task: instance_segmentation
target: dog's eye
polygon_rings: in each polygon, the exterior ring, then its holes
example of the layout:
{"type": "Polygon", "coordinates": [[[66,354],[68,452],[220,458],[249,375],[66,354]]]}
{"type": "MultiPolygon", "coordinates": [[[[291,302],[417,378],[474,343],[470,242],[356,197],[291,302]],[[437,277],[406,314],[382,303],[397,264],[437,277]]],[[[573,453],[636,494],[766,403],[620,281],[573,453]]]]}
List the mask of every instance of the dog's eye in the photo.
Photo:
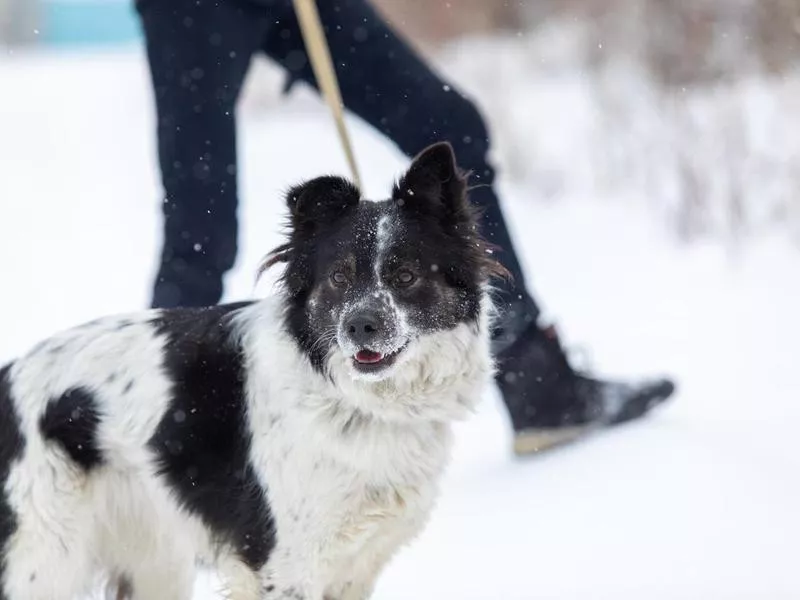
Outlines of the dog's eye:
{"type": "Polygon", "coordinates": [[[334,271],[331,275],[331,279],[335,286],[342,286],[348,284],[348,278],[346,274],[341,271],[334,271]]]}
{"type": "Polygon", "coordinates": [[[416,278],[412,272],[408,270],[400,270],[395,274],[394,278],[394,282],[397,287],[407,287],[411,285],[415,282],[416,278]]]}

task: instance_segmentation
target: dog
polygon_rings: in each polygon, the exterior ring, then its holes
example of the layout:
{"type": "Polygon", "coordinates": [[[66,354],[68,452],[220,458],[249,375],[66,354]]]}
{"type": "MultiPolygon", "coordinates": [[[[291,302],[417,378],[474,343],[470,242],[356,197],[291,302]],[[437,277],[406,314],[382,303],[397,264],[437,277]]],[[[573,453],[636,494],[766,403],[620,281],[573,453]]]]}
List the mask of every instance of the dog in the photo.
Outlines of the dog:
{"type": "Polygon", "coordinates": [[[266,258],[265,267],[282,266],[276,293],[265,299],[205,308],[167,309],[103,318],[53,336],[0,370],[0,600],[68,600],[90,592],[104,578],[137,600],[190,600],[198,562],[216,568],[231,600],[363,600],[369,598],[379,575],[390,558],[422,530],[436,501],[438,483],[448,462],[454,422],[471,414],[495,370],[490,352],[491,280],[504,272],[478,231],[476,213],[467,196],[467,180],[447,142],[424,149],[394,185],[390,199],[368,202],[348,180],[330,175],[312,179],[288,190],[289,223],[286,242],[266,258]]]}

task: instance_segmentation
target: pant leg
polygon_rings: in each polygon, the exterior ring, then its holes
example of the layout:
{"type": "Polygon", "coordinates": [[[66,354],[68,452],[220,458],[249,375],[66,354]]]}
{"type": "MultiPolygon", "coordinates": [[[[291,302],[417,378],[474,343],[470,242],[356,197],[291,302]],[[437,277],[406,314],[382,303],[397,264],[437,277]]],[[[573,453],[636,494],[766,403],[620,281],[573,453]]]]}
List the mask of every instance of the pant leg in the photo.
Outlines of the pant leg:
{"type": "MultiPolygon", "coordinates": [[[[430,143],[447,139],[453,146],[461,167],[473,172],[471,197],[483,210],[483,234],[500,249],[498,257],[513,276],[513,281],[501,285],[500,296],[507,316],[504,327],[509,332],[523,329],[538,318],[539,309],[526,289],[524,275],[494,188],[495,172],[488,160],[489,137],[484,120],[475,105],[436,73],[385,22],[366,0],[338,0],[334,2],[319,2],[318,6],[336,67],[345,106],[388,137],[408,156],[413,156],[430,143]]],[[[277,34],[266,39],[264,51],[287,70],[292,78],[317,86],[312,69],[307,59],[299,26],[289,0],[264,0],[272,5],[277,24],[277,34]]]]}
{"type": "Polygon", "coordinates": [[[165,197],[163,205],[163,249],[152,300],[153,307],[214,305],[221,299],[223,275],[234,265],[237,249],[237,169],[235,105],[253,53],[258,50],[269,24],[264,9],[239,0],[141,0],[137,5],[144,33],[157,113],[158,154],[165,197]]]}

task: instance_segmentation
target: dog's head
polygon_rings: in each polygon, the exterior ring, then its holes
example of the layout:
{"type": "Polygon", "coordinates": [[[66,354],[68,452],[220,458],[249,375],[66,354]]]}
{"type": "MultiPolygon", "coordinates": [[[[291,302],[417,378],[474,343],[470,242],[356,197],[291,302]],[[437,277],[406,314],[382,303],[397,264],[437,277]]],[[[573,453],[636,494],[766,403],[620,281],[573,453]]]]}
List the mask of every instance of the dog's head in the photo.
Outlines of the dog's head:
{"type": "Polygon", "coordinates": [[[288,299],[288,327],[316,368],[328,372],[334,362],[353,380],[381,381],[396,375],[401,365],[412,363],[427,341],[465,325],[477,328],[486,308],[486,286],[490,277],[503,271],[478,233],[475,211],[467,200],[466,176],[459,171],[450,144],[438,143],[421,152],[394,188],[390,200],[365,202],[352,184],[339,177],[319,177],[291,189],[287,195],[291,215],[289,241],[275,251],[267,262],[287,262],[283,282],[288,299]]]}

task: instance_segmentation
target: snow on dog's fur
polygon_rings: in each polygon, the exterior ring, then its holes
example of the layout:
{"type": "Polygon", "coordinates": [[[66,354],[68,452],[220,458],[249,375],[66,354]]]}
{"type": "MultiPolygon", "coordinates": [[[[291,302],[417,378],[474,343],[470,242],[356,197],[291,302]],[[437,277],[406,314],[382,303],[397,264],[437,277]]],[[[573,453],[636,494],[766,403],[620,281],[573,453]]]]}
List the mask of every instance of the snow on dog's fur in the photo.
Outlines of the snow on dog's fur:
{"type": "Polygon", "coordinates": [[[450,423],[472,410],[490,374],[488,278],[500,271],[476,232],[475,218],[449,144],[436,144],[417,157],[388,200],[369,203],[344,179],[324,176],[293,188],[288,195],[291,220],[288,240],[267,262],[286,264],[279,293],[273,299],[200,309],[160,310],[102,319],[54,336],[0,372],[0,600],[68,600],[87,592],[103,578],[122,581],[136,600],[189,600],[198,559],[217,567],[231,599],[352,600],[367,599],[386,561],[421,529],[432,508],[451,443],[450,423]]]}

